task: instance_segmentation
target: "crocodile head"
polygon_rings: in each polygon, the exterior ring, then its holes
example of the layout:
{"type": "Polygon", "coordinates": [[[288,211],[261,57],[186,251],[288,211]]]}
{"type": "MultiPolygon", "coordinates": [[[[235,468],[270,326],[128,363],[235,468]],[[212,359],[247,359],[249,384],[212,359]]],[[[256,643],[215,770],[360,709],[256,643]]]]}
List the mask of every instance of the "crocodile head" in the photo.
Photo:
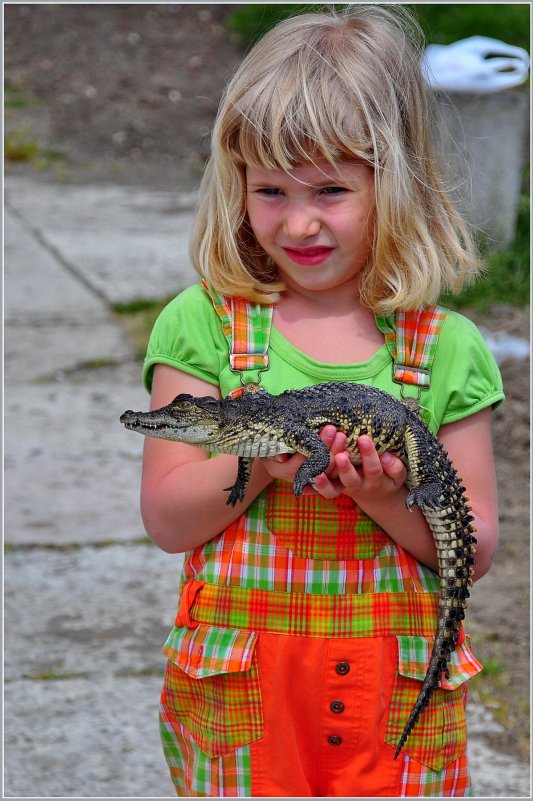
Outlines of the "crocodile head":
{"type": "Polygon", "coordinates": [[[120,420],[126,428],[151,437],[199,445],[215,442],[220,432],[220,402],[210,396],[197,398],[187,394],[180,394],[168,405],[159,409],[147,412],[134,412],[130,410],[126,411],[121,415],[120,420]]]}

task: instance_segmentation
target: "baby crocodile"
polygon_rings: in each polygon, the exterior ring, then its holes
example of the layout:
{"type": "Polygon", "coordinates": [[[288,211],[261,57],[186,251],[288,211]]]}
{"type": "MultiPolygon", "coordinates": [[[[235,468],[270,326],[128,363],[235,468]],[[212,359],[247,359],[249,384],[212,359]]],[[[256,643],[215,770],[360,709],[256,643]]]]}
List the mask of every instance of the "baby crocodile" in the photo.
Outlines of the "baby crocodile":
{"type": "Polygon", "coordinates": [[[233,506],[244,498],[254,457],[298,452],[308,457],[295,474],[293,488],[296,498],[330,464],[329,450],[318,434],[326,424],[332,424],[347,437],[346,448],[353,464],[359,464],[358,437],[363,434],[370,435],[379,454],[389,451],[398,455],[406,466],[408,495],[405,502],[409,509],[415,504],[420,508],[433,534],[438,554],[440,585],[438,624],[429,664],[419,695],[407,721],[395,752],[396,759],[447,668],[458,637],[472,580],[475,548],[473,521],[460,479],[442,446],[413,408],[378,389],[354,383],[326,383],[273,396],[263,390],[244,392],[240,397],[219,399],[181,394],[165,407],[149,412],[126,411],[119,419],[127,428],[148,436],[189,443],[211,451],[238,455],[236,484],[229,488],[228,504],[233,506]]]}

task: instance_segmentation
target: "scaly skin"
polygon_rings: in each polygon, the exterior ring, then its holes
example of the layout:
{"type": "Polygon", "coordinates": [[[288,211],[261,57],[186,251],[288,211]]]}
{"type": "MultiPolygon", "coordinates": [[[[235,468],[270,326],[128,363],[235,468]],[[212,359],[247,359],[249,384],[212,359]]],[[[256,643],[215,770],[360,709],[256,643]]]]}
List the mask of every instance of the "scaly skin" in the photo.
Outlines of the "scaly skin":
{"type": "Polygon", "coordinates": [[[370,435],[379,454],[389,451],[398,455],[407,467],[406,485],[410,490],[406,503],[409,509],[416,503],[424,515],[432,532],[438,553],[440,582],[439,615],[434,644],[427,672],[418,698],[406,723],[395,753],[395,760],[436,688],[454,650],[472,581],[475,547],[473,522],[460,480],[440,443],[408,405],[377,389],[354,383],[329,383],[298,390],[290,390],[275,397],[262,390],[246,393],[235,399],[195,398],[189,395],[178,395],[168,406],[149,412],[125,412],[120,419],[127,428],[148,436],[189,443],[210,451],[237,455],[239,459],[237,479],[230,489],[227,503],[233,506],[244,498],[254,457],[298,452],[308,457],[295,475],[293,490],[297,497],[329,464],[329,450],[318,435],[325,424],[332,424],[347,437],[346,448],[353,463],[359,464],[358,437],[363,434],[370,435]]]}

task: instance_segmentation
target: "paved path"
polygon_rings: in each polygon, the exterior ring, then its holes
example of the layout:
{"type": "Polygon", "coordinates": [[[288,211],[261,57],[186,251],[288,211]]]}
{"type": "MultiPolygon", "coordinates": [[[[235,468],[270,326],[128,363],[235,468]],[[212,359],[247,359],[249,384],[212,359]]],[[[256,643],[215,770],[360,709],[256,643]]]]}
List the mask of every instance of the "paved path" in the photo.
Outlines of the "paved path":
{"type": "MultiPolygon", "coordinates": [[[[112,303],[171,294],[195,279],[187,260],[187,234],[192,215],[192,196],[115,187],[51,185],[20,177],[6,178],[5,251],[5,503],[5,626],[4,797],[174,797],[158,742],[157,704],[164,662],[160,649],[174,617],[180,557],[164,554],[145,541],[137,508],[142,439],[124,431],[117,421],[124,408],[145,407],[148,399],[140,384],[140,370],[121,326],[109,310],[112,303]]],[[[491,750],[489,736],[498,726],[484,709],[471,707],[470,752],[476,793],[481,796],[529,796],[529,767],[525,764],[491,750]]]]}

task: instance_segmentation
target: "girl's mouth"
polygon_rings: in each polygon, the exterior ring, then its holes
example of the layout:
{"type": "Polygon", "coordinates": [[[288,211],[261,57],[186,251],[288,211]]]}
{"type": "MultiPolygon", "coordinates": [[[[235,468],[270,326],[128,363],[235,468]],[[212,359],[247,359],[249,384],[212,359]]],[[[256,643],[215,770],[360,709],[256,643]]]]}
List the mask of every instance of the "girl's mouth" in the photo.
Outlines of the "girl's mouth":
{"type": "Polygon", "coordinates": [[[298,248],[283,247],[284,251],[291,260],[296,263],[302,265],[317,265],[324,262],[334,249],[333,247],[323,246],[316,246],[312,247],[298,248]]]}

